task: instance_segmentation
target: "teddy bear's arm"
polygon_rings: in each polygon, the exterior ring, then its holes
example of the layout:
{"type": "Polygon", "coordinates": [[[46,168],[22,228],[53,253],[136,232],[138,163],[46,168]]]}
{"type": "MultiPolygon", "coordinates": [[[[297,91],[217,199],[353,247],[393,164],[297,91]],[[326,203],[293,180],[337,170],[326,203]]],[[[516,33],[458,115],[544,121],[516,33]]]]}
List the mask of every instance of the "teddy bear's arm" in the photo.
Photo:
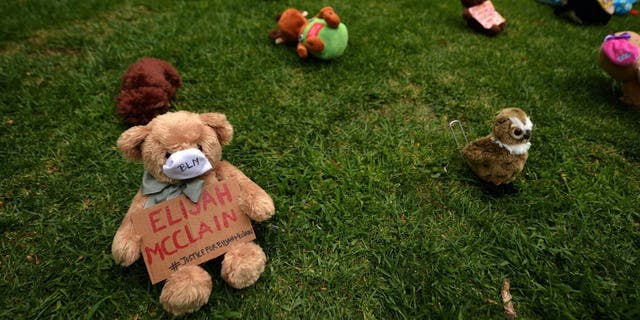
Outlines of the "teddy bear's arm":
{"type": "Polygon", "coordinates": [[[308,57],[308,53],[307,49],[302,42],[300,42],[297,44],[297,48],[296,50],[299,57],[300,58],[305,59],[308,57]]]}
{"type": "Polygon", "coordinates": [[[622,91],[623,95],[619,98],[623,103],[632,107],[639,108],[640,106],[640,82],[636,81],[627,81],[622,84],[622,91]]]}
{"type": "Polygon", "coordinates": [[[145,198],[140,191],[138,191],[126,215],[123,219],[113,239],[112,246],[112,254],[115,262],[125,267],[130,265],[140,258],[140,236],[136,234],[131,217],[134,212],[143,209],[145,198]]]}
{"type": "Polygon", "coordinates": [[[340,19],[338,15],[337,15],[332,7],[328,6],[321,9],[322,10],[318,13],[317,17],[324,19],[330,27],[334,29],[338,27],[340,23],[340,19]]]}
{"type": "Polygon", "coordinates": [[[242,198],[240,206],[244,213],[248,215],[252,219],[259,222],[270,218],[275,212],[273,201],[269,195],[259,186],[245,175],[238,169],[236,167],[225,161],[221,161],[215,168],[216,175],[219,180],[232,179],[236,179],[240,187],[242,194],[242,198]]]}
{"type": "Polygon", "coordinates": [[[307,50],[313,52],[311,53],[316,53],[320,54],[324,49],[325,48],[324,41],[318,37],[309,37],[306,42],[306,46],[307,50]]]}

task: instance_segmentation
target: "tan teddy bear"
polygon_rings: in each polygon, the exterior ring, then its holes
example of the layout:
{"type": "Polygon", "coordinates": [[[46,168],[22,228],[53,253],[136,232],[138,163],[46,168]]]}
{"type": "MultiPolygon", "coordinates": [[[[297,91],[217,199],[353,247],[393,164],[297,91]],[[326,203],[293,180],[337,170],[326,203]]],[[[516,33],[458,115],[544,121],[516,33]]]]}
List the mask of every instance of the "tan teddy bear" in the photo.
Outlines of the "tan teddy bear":
{"type": "MultiPolygon", "coordinates": [[[[200,114],[182,111],[159,115],[146,125],[133,127],[122,133],[117,142],[118,147],[127,159],[142,162],[145,170],[142,187],[136,194],[128,211],[114,237],[112,245],[112,253],[115,261],[122,266],[129,266],[141,257],[140,236],[133,227],[132,214],[144,208],[178,196],[183,192],[187,194],[185,184],[193,182],[206,182],[215,179],[222,181],[228,179],[236,179],[240,188],[240,209],[250,218],[256,221],[263,221],[271,217],[275,211],[272,199],[263,189],[247,177],[238,169],[226,161],[221,161],[222,147],[232,141],[233,129],[223,113],[206,113],[200,114]],[[174,164],[185,160],[194,165],[186,170],[184,166],[179,168],[174,164]]],[[[181,266],[167,278],[159,300],[165,309],[174,315],[178,315],[195,311],[208,302],[212,286],[211,276],[201,267],[196,265],[181,266]]],[[[264,270],[266,257],[260,246],[251,241],[232,245],[223,258],[221,269],[222,278],[232,287],[240,289],[254,284],[264,270]]]]}
{"type": "Polygon", "coordinates": [[[608,35],[601,46],[599,54],[599,63],[602,69],[615,80],[621,83],[622,96],[620,98],[621,102],[629,106],[640,109],[640,36],[635,32],[629,31],[625,31],[608,35]]]}

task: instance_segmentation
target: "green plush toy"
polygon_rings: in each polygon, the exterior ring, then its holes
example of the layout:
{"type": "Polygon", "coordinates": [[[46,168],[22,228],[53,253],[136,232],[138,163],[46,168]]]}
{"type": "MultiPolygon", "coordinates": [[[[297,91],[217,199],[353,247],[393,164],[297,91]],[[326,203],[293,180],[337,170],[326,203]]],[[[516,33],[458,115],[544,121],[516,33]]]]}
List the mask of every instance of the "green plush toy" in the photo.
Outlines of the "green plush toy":
{"type": "Polygon", "coordinates": [[[307,12],[302,12],[294,8],[290,8],[284,11],[278,18],[278,29],[274,30],[270,32],[270,37],[277,44],[281,44],[296,45],[298,54],[300,58],[307,58],[310,54],[320,59],[328,60],[340,57],[344,52],[348,43],[348,31],[346,26],[340,22],[340,19],[331,7],[325,7],[314,17],[308,20],[305,17],[307,12]]]}
{"type": "Polygon", "coordinates": [[[318,58],[327,60],[336,58],[342,55],[347,47],[348,39],[348,32],[346,26],[341,22],[336,29],[329,27],[327,21],[321,18],[311,18],[299,38],[299,40],[306,48],[309,38],[318,37],[324,44],[324,49],[319,52],[311,51],[312,55],[318,58]]]}

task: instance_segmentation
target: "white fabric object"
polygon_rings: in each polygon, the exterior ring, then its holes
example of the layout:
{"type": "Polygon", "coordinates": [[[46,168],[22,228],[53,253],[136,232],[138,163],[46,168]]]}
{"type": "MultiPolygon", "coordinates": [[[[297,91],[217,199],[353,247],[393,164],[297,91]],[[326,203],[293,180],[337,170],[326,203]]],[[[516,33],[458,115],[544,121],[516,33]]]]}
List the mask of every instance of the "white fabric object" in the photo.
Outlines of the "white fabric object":
{"type": "Polygon", "coordinates": [[[519,155],[526,154],[528,151],[532,143],[528,142],[520,144],[511,145],[503,143],[498,139],[494,137],[491,137],[492,141],[493,142],[499,146],[507,150],[510,154],[515,155],[519,155]]]}
{"type": "Polygon", "coordinates": [[[528,116],[527,118],[526,116],[526,122],[524,123],[518,118],[514,117],[510,117],[511,125],[511,127],[516,127],[526,131],[527,130],[532,130],[533,128],[533,124],[528,116]]]}
{"type": "Polygon", "coordinates": [[[163,172],[170,178],[178,180],[184,180],[193,178],[201,175],[212,169],[211,165],[204,154],[198,149],[192,148],[173,153],[167,160],[163,166],[163,172]]]}

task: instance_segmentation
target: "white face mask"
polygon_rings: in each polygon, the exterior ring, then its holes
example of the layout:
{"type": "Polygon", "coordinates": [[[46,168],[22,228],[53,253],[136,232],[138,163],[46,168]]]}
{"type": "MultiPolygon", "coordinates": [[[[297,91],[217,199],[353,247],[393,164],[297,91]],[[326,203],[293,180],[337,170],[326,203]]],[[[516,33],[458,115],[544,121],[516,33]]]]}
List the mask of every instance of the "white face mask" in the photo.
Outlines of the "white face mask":
{"type": "Polygon", "coordinates": [[[164,174],[173,179],[182,180],[190,179],[201,175],[212,169],[211,165],[204,154],[199,149],[192,148],[173,153],[167,160],[163,167],[164,174]]]}

